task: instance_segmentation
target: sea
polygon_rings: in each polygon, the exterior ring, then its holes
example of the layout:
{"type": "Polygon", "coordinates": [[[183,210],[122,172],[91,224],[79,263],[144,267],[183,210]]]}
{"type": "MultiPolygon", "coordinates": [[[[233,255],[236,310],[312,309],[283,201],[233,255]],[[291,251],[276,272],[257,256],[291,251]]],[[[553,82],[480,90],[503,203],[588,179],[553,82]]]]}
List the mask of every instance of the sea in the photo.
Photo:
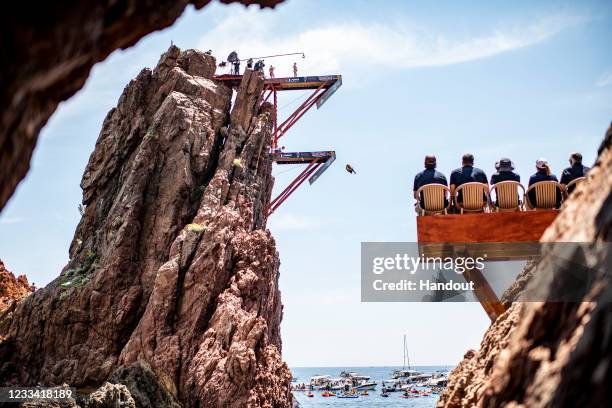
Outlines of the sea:
{"type": "MultiPolygon", "coordinates": [[[[355,372],[362,375],[370,376],[372,381],[379,383],[374,391],[369,391],[369,395],[351,399],[345,399],[334,397],[321,397],[322,391],[313,391],[315,397],[307,397],[307,392],[299,391],[294,391],[293,395],[301,408],[316,407],[383,407],[387,408],[400,407],[430,408],[435,406],[440,395],[434,394],[413,398],[401,398],[402,392],[389,393],[389,397],[385,398],[380,396],[382,390],[380,381],[391,379],[393,371],[402,369],[402,367],[387,366],[385,367],[293,367],[291,371],[295,380],[293,384],[308,383],[311,377],[318,375],[330,375],[334,377],[339,377],[342,371],[355,372]]],[[[410,369],[426,373],[432,373],[436,371],[450,371],[454,367],[448,366],[411,366],[410,369]]]]}

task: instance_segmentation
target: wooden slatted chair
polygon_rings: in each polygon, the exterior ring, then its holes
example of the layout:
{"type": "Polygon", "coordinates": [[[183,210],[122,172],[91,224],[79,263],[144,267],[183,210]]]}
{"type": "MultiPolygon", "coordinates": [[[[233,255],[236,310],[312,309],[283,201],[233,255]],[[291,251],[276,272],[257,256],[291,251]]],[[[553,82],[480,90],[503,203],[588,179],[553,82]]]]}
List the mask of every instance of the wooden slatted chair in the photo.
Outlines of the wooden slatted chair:
{"type": "Polygon", "coordinates": [[[495,193],[496,198],[495,202],[491,199],[491,206],[496,212],[505,211],[520,211],[523,209],[523,205],[525,194],[525,188],[518,181],[503,181],[492,185],[490,190],[491,194],[495,193]],[[519,195],[519,187],[522,191],[522,195],[519,195]]]}
{"type": "Polygon", "coordinates": [[[526,194],[526,201],[528,208],[537,210],[538,209],[554,209],[557,205],[557,192],[561,193],[563,189],[560,183],[550,180],[535,183],[528,188],[526,194]],[[535,202],[534,204],[529,196],[529,194],[532,190],[535,191],[535,202]]]}
{"type": "Polygon", "coordinates": [[[490,199],[489,189],[487,184],[475,182],[470,182],[461,185],[456,189],[454,199],[457,207],[462,215],[465,212],[484,212],[487,210],[490,199]],[[462,202],[459,202],[458,197],[461,191],[462,202]]]}
{"type": "Polygon", "coordinates": [[[424,216],[424,215],[447,214],[450,206],[450,190],[448,187],[441,184],[428,184],[419,188],[416,192],[417,201],[416,206],[418,214],[424,216]],[[421,207],[421,196],[423,197],[423,204],[421,207]]]}
{"type": "Polygon", "coordinates": [[[565,187],[564,193],[564,197],[567,198],[572,191],[580,184],[586,181],[586,177],[580,177],[575,179],[568,183],[565,187]]]}

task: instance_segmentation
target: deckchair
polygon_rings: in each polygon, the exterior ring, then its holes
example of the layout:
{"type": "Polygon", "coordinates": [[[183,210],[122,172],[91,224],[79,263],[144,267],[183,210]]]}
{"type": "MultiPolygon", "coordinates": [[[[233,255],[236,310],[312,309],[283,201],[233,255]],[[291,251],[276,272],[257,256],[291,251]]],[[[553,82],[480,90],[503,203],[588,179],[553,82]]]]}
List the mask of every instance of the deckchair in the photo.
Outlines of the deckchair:
{"type": "Polygon", "coordinates": [[[416,207],[418,214],[424,216],[424,215],[447,214],[450,206],[450,190],[448,187],[441,184],[428,184],[419,188],[416,192],[416,201],[417,199],[416,207]]]}
{"type": "Polygon", "coordinates": [[[526,194],[526,202],[529,209],[554,209],[557,205],[557,193],[563,191],[562,185],[555,181],[549,180],[535,183],[528,188],[526,194]],[[535,193],[535,204],[529,196],[529,193],[533,190],[535,193]]]}
{"type": "Polygon", "coordinates": [[[485,212],[488,208],[488,203],[490,199],[489,189],[487,184],[475,182],[470,182],[460,185],[455,191],[455,197],[454,197],[457,209],[459,209],[461,214],[465,212],[485,212]],[[458,199],[460,192],[461,194],[462,200],[460,203],[458,199]]]}
{"type": "Polygon", "coordinates": [[[523,205],[525,193],[525,189],[518,181],[503,181],[492,185],[490,189],[491,196],[494,192],[496,196],[495,202],[491,201],[491,206],[496,212],[505,211],[521,211],[523,205]],[[523,194],[519,195],[519,187],[522,191],[523,194]]]}

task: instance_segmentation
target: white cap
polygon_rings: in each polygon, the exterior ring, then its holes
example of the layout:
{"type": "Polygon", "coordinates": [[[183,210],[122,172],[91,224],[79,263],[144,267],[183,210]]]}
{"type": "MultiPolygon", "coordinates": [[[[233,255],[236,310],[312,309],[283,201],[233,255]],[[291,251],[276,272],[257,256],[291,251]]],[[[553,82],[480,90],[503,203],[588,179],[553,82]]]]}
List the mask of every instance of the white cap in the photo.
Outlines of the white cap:
{"type": "Polygon", "coordinates": [[[544,168],[548,166],[548,161],[544,158],[539,158],[536,162],[536,167],[539,168],[544,168]]]}

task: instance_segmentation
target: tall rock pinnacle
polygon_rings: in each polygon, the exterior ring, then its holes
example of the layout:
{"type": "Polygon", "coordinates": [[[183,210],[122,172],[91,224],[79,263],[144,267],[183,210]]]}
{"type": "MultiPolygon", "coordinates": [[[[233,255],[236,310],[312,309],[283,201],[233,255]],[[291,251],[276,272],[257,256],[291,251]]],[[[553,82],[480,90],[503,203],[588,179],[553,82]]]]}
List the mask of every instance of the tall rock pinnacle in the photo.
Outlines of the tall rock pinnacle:
{"type": "Polygon", "coordinates": [[[265,213],[272,187],[270,148],[273,110],[267,106],[258,106],[263,79],[260,73],[246,71],[231,110],[232,90],[214,80],[215,58],[193,50],[183,51],[171,46],[153,70],[145,69],[125,88],[117,106],[109,112],[82,179],[84,212],[70,248],[70,261],[57,279],[0,315],[0,356],[5,363],[0,367],[0,380],[4,383],[35,384],[68,384],[78,387],[99,387],[106,381],[126,384],[137,405],[192,406],[291,406],[290,372],[281,358],[280,322],[283,313],[278,286],[279,259],[273,238],[265,228],[265,213]]]}

